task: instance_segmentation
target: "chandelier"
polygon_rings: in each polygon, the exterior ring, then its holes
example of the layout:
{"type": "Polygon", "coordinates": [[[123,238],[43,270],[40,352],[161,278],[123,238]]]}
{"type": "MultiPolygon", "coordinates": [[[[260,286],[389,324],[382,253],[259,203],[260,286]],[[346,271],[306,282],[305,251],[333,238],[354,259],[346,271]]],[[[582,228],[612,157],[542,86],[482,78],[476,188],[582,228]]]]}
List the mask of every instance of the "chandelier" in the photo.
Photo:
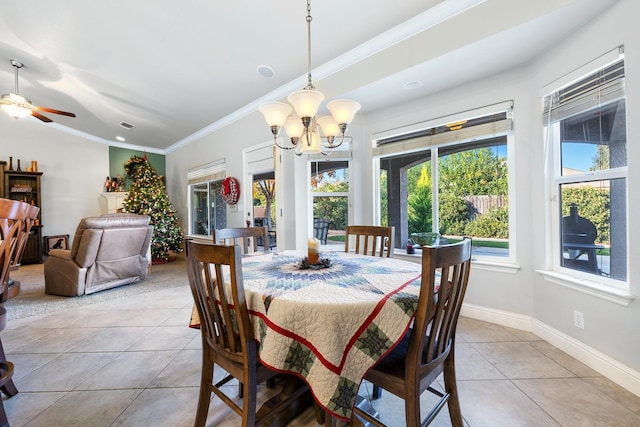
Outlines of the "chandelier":
{"type": "Polygon", "coordinates": [[[335,148],[341,146],[344,141],[347,128],[361,107],[358,102],[346,99],[338,99],[327,103],[327,109],[331,112],[331,116],[316,117],[320,104],[325,98],[323,94],[316,90],[312,82],[311,69],[311,11],[310,0],[307,0],[307,14],[306,18],[308,33],[308,61],[307,86],[288,95],[288,100],[291,105],[281,102],[269,102],[259,106],[259,110],[263,115],[272,132],[276,146],[285,150],[295,149],[296,155],[321,153],[328,154],[335,148]],[[278,141],[278,136],[283,126],[291,144],[282,146],[278,141]],[[295,115],[289,116],[294,109],[295,115]]]}

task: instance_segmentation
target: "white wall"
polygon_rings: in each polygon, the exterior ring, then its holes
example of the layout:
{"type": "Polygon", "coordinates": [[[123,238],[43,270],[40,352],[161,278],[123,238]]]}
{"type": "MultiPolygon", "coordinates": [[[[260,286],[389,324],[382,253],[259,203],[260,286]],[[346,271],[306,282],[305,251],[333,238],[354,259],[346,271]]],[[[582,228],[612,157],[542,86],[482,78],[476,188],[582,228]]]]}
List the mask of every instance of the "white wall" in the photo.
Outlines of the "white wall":
{"type": "MultiPolygon", "coordinates": [[[[619,45],[624,45],[627,104],[627,152],[629,176],[628,181],[628,232],[629,267],[628,274],[631,294],[640,296],[640,265],[635,260],[640,259],[640,248],[633,243],[640,241],[640,230],[637,223],[640,218],[640,201],[635,195],[640,182],[640,146],[636,143],[640,138],[640,123],[636,119],[640,114],[640,32],[636,17],[637,1],[625,0],[618,3],[595,21],[567,40],[531,67],[532,73],[531,88],[532,98],[537,95],[542,87],[619,45]]],[[[640,370],[640,343],[638,329],[640,325],[640,305],[637,300],[625,307],[544,281],[539,275],[534,275],[533,279],[535,308],[534,315],[539,320],[614,358],[637,371],[640,370]],[[573,309],[584,312],[585,331],[573,327],[573,309]]],[[[541,141],[542,133],[540,126],[532,126],[531,140],[541,141]]],[[[542,160],[541,144],[535,152],[537,170],[542,160]]],[[[542,218],[535,217],[532,229],[543,227],[542,218]]],[[[544,249],[539,239],[533,242],[536,254],[544,249]]],[[[534,203],[545,203],[540,192],[536,190],[534,203]]],[[[534,188],[542,183],[539,178],[534,184],[534,188]]],[[[537,268],[544,268],[539,260],[537,268]]]]}
{"type": "Polygon", "coordinates": [[[30,164],[31,160],[38,160],[38,171],[44,172],[41,179],[42,192],[41,201],[41,214],[43,229],[43,236],[49,235],[68,234],[72,237],[81,218],[100,214],[99,198],[105,178],[109,173],[109,159],[108,146],[91,141],[53,128],[35,119],[28,118],[16,120],[3,113],[0,116],[0,159],[7,161],[11,155],[14,160],[13,165],[15,170],[18,158],[22,160],[22,171],[30,164]]]}

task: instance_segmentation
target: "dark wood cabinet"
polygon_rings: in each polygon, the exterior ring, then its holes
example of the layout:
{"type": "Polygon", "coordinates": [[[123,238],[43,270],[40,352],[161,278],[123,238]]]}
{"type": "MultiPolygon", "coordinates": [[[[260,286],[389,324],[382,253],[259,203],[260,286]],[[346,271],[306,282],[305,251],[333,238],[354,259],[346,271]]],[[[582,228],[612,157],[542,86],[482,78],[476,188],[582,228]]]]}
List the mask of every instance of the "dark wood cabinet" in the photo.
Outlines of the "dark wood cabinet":
{"type": "MultiPolygon", "coordinates": [[[[10,199],[23,201],[41,207],[41,180],[42,172],[10,171],[12,170],[3,170],[4,192],[4,197],[10,199]]],[[[43,259],[43,244],[41,219],[42,211],[40,211],[36,223],[32,227],[22,259],[22,264],[35,263],[41,263],[43,259]]]]}

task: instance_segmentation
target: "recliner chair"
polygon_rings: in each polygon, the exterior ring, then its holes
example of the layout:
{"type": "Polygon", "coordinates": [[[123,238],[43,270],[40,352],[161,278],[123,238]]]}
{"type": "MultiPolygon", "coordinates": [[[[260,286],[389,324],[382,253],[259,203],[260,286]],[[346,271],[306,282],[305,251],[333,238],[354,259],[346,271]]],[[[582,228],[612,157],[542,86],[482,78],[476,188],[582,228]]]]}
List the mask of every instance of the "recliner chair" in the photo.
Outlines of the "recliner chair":
{"type": "Polygon", "coordinates": [[[66,296],[78,296],[140,281],[146,279],[149,260],[149,247],[154,226],[149,225],[150,216],[122,213],[114,213],[94,217],[90,217],[82,219],[73,238],[71,250],[52,249],[44,264],[45,286],[45,293],[66,296]]]}

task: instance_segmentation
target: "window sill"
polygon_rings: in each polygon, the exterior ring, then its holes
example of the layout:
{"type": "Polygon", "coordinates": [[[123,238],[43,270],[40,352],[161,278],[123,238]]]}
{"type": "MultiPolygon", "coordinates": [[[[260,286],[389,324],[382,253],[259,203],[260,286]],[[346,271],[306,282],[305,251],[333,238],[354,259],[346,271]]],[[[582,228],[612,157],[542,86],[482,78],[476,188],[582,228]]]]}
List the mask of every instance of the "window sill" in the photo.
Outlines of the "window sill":
{"type": "MultiPolygon", "coordinates": [[[[484,270],[497,272],[515,274],[522,268],[516,264],[502,262],[482,259],[472,258],[472,265],[474,269],[484,270]]],[[[416,251],[416,254],[406,254],[400,249],[395,249],[393,257],[418,263],[422,263],[422,256],[421,251],[416,251]]]]}
{"type": "Polygon", "coordinates": [[[567,275],[553,271],[543,270],[536,270],[546,281],[592,296],[623,306],[628,306],[636,297],[625,290],[601,283],[567,275]]]}

